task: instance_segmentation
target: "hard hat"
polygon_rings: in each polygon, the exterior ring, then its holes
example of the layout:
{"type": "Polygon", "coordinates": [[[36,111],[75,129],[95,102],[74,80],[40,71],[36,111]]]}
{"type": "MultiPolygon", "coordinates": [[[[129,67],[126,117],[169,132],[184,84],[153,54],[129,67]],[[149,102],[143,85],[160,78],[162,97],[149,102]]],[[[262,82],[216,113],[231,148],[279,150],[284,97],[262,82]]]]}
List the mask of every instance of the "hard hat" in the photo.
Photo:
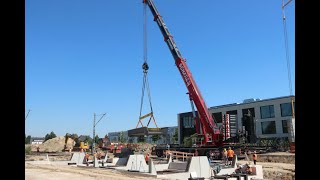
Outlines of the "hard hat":
{"type": "Polygon", "coordinates": [[[228,148],[231,149],[231,147],[228,148]]]}

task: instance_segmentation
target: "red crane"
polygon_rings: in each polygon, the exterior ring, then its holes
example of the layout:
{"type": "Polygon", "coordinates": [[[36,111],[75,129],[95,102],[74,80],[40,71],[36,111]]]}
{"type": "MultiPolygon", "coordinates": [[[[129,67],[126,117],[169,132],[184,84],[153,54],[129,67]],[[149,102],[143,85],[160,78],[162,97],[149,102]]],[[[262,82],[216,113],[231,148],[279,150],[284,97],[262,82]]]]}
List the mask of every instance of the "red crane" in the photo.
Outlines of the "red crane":
{"type": "Polygon", "coordinates": [[[223,135],[220,131],[219,127],[215,123],[213,118],[210,114],[203,98],[198,88],[186,63],[186,60],[182,56],[178,48],[163,19],[157,10],[153,1],[154,0],[143,0],[143,4],[144,3],[148,5],[154,17],[154,21],[156,21],[159,28],[164,38],[164,40],[168,46],[171,53],[175,61],[175,63],[184,81],[187,88],[193,111],[194,112],[193,104],[195,104],[198,112],[199,118],[196,117],[195,113],[193,113],[195,124],[197,134],[202,138],[202,142],[201,140],[200,146],[206,146],[210,145],[214,146],[218,146],[222,145],[223,135]]]}

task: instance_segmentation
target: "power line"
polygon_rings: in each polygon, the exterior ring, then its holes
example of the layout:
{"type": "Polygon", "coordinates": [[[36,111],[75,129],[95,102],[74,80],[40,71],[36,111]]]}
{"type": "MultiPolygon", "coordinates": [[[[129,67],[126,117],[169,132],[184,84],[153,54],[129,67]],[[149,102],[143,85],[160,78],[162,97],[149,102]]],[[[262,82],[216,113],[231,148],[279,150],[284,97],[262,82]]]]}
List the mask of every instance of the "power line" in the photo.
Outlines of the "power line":
{"type": "Polygon", "coordinates": [[[29,114],[29,112],[32,110],[29,109],[27,114],[25,118],[25,120],[26,120],[29,114]]]}

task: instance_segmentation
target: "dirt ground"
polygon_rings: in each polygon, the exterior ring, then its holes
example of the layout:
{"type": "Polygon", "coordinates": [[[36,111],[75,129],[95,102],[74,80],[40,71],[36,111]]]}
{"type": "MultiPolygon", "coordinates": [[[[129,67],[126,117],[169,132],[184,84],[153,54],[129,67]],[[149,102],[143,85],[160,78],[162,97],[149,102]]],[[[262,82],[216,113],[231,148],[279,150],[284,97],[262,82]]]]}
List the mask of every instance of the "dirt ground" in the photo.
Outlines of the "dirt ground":
{"type": "MultiPolygon", "coordinates": [[[[262,165],[264,177],[266,179],[287,180],[291,180],[295,179],[295,155],[294,153],[284,152],[271,152],[273,153],[258,154],[258,159],[256,164],[258,165],[262,165]]],[[[241,164],[246,164],[244,163],[253,164],[252,157],[251,155],[248,155],[248,159],[237,161],[241,164]]]]}
{"type": "MultiPolygon", "coordinates": [[[[150,176],[141,176],[141,174],[129,172],[113,170],[112,169],[90,168],[83,168],[64,165],[46,164],[32,164],[31,161],[46,161],[46,154],[39,155],[27,155],[25,160],[25,179],[28,180],[75,180],[83,179],[90,180],[100,180],[104,179],[117,180],[147,179],[158,179],[150,176]]],[[[264,179],[272,180],[276,179],[283,180],[290,180],[295,179],[295,166],[294,159],[295,155],[291,153],[280,152],[282,153],[271,153],[257,156],[259,157],[257,164],[263,166],[264,179]]],[[[53,155],[55,156],[48,155],[50,161],[70,160],[68,159],[72,156],[66,152],[64,155],[53,155]]],[[[254,163],[250,160],[242,160],[237,163],[243,164],[247,163],[252,164],[254,163]]]]}
{"type": "MultiPolygon", "coordinates": [[[[137,173],[98,168],[83,168],[64,165],[58,165],[54,163],[50,164],[35,164],[31,161],[46,161],[47,157],[47,153],[50,161],[70,160],[72,154],[68,152],[61,152],[64,145],[64,137],[57,137],[39,146],[40,148],[40,152],[49,152],[39,154],[35,153],[37,146],[32,145],[31,151],[34,153],[25,156],[25,180],[80,180],[84,179],[87,180],[100,180],[104,179],[117,180],[149,179],[158,179],[151,176],[141,176],[141,174],[137,173]],[[56,153],[49,153],[51,152],[58,152],[56,153]]],[[[275,153],[258,154],[258,158],[257,165],[262,165],[265,180],[291,180],[295,179],[295,154],[287,152],[273,152],[275,153]]],[[[238,161],[238,163],[243,164],[248,163],[253,164],[252,157],[248,155],[249,159],[238,161]]],[[[150,147],[145,145],[138,148],[146,153],[150,147]]],[[[73,143],[68,141],[69,144],[73,143]]]]}
{"type": "Polygon", "coordinates": [[[50,164],[30,164],[26,162],[25,165],[25,180],[107,180],[123,180],[146,179],[144,180],[151,179],[158,179],[148,176],[142,176],[131,172],[119,171],[110,169],[92,168],[82,168],[70,166],[48,165],[50,164]]]}

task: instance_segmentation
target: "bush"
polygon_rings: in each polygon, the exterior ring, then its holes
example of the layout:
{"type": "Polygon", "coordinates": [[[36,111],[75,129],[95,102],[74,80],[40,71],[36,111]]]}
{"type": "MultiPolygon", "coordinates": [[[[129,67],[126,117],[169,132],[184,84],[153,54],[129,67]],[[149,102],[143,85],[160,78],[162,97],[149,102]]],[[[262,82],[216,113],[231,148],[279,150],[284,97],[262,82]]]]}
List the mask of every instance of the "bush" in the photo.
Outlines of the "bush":
{"type": "Polygon", "coordinates": [[[31,154],[31,146],[25,146],[25,154],[31,154]]]}

